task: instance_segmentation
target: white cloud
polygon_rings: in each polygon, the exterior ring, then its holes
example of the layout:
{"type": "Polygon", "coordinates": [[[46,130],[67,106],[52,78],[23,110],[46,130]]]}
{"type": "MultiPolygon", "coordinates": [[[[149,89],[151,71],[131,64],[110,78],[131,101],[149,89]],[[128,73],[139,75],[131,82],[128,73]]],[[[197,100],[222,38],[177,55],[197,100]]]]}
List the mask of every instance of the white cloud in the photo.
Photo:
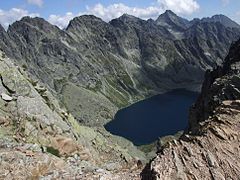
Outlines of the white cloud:
{"type": "Polygon", "coordinates": [[[36,5],[40,7],[43,5],[43,0],[28,0],[26,1],[30,4],[36,5]]]}
{"type": "Polygon", "coordinates": [[[40,15],[36,13],[29,13],[27,10],[15,8],[13,8],[7,11],[3,10],[0,9],[0,22],[2,26],[6,29],[7,29],[8,25],[11,24],[17,20],[19,20],[23,17],[26,16],[35,17],[40,15]]]}
{"type": "Polygon", "coordinates": [[[154,18],[153,19],[157,18],[159,14],[163,13],[166,10],[171,10],[178,14],[185,15],[189,15],[197,11],[200,7],[196,0],[156,0],[156,2],[154,5],[143,8],[135,7],[131,7],[126,5],[122,3],[111,4],[107,6],[105,6],[100,3],[97,4],[91,7],[86,6],[86,11],[84,12],[79,12],[78,14],[74,14],[70,12],[69,12],[62,16],[60,15],[50,15],[48,19],[51,23],[56,25],[62,28],[67,26],[69,22],[73,17],[78,16],[84,14],[92,14],[96,16],[101,18],[106,21],[110,21],[112,19],[117,18],[123,14],[126,13],[144,19],[154,18]]]}
{"type": "Polygon", "coordinates": [[[174,11],[176,13],[183,14],[187,14],[187,15],[191,14],[199,9],[200,7],[196,0],[158,0],[158,2],[163,9],[168,9],[174,11]]]}
{"type": "Polygon", "coordinates": [[[74,18],[74,17],[78,15],[75,15],[71,12],[70,12],[66,13],[66,14],[62,16],[58,15],[50,15],[48,19],[48,21],[52,24],[56,25],[61,28],[63,28],[67,26],[70,20],[74,18]]]}
{"type": "Polygon", "coordinates": [[[154,6],[149,6],[145,8],[134,7],[130,7],[126,5],[121,3],[108,5],[109,6],[103,6],[103,5],[99,3],[92,7],[87,7],[87,11],[86,14],[93,14],[107,21],[112,20],[110,19],[116,18],[120,16],[125,13],[144,19],[155,18],[166,10],[171,10],[179,14],[187,15],[191,14],[199,9],[200,7],[196,0],[157,0],[157,4],[156,2],[154,6]]]}
{"type": "Polygon", "coordinates": [[[161,7],[157,6],[150,6],[145,8],[131,7],[121,3],[117,3],[119,4],[114,4],[107,6],[106,7],[101,4],[97,4],[93,7],[87,7],[86,15],[87,14],[92,14],[97,16],[105,20],[106,21],[108,21],[114,18],[116,18],[120,16],[125,13],[144,19],[152,18],[156,18],[159,14],[163,12],[163,10],[161,7]]]}
{"type": "Polygon", "coordinates": [[[161,13],[165,11],[162,8],[158,7],[150,6],[146,8],[131,7],[127,6],[124,4],[120,3],[116,4],[112,4],[106,7],[99,3],[92,7],[86,7],[86,11],[84,12],[79,12],[78,14],[74,14],[71,12],[69,12],[61,16],[62,15],[55,15],[53,14],[49,16],[48,21],[53,24],[58,26],[61,28],[63,28],[67,26],[70,20],[77,16],[79,16],[85,14],[94,15],[101,18],[106,21],[109,21],[115,18],[119,17],[125,13],[144,19],[155,18],[161,13]]]}
{"type": "Polygon", "coordinates": [[[159,14],[163,12],[163,9],[156,7],[152,6],[145,8],[130,7],[125,5],[121,3],[117,4],[113,4],[106,7],[99,3],[92,7],[86,7],[86,11],[84,12],[79,12],[78,14],[74,14],[71,12],[69,12],[61,16],[62,15],[55,15],[53,14],[49,16],[48,21],[53,24],[58,26],[61,28],[63,28],[67,26],[70,20],[77,16],[79,16],[85,14],[94,15],[101,18],[106,21],[109,21],[115,18],[119,17],[125,13],[130,14],[143,19],[154,18],[156,18],[159,14]]]}

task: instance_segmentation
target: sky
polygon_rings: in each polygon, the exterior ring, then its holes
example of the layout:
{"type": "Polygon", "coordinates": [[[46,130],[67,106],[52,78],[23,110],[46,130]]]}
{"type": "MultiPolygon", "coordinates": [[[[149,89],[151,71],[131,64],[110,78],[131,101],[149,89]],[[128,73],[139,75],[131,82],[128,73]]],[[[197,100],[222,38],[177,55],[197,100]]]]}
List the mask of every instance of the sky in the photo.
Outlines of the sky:
{"type": "Polygon", "coordinates": [[[155,19],[166,10],[171,10],[180,16],[189,19],[207,17],[217,14],[224,14],[240,24],[240,0],[0,0],[0,22],[6,29],[9,25],[25,16],[37,17],[42,17],[58,27],[63,28],[67,26],[70,20],[77,16],[85,14],[92,14],[101,18],[105,21],[109,21],[120,16],[125,13],[144,19],[148,19],[150,18],[155,19]]]}

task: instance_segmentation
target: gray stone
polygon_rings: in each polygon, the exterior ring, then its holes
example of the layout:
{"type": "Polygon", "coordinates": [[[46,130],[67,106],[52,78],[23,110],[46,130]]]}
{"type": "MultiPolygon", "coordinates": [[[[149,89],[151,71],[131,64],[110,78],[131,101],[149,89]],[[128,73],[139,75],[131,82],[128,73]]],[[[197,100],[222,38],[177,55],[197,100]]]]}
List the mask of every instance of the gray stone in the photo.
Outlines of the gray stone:
{"type": "Polygon", "coordinates": [[[12,97],[4,93],[2,93],[1,96],[2,99],[6,101],[12,101],[14,99],[12,97]]]}

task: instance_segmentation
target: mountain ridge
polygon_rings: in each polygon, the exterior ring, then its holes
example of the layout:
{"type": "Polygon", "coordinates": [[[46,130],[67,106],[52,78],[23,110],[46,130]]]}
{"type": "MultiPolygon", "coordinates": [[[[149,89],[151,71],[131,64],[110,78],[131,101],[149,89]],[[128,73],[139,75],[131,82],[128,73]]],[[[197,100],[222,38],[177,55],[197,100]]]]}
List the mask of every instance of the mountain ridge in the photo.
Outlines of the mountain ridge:
{"type": "Polygon", "coordinates": [[[227,27],[235,28],[239,28],[240,26],[240,25],[226,16],[222,14],[217,14],[219,15],[215,15],[210,18],[202,18],[201,21],[212,22],[219,22],[226,26],[227,27]]]}
{"type": "MultiPolygon", "coordinates": [[[[41,18],[34,18],[26,17],[12,24],[7,31],[0,30],[4,35],[0,37],[0,42],[2,50],[20,66],[25,67],[27,72],[31,74],[45,84],[48,88],[73,115],[81,122],[91,126],[97,123],[92,119],[98,119],[100,125],[112,120],[117,109],[127,106],[132,103],[150,96],[178,88],[185,88],[191,90],[199,91],[205,71],[221,63],[226,55],[231,42],[240,36],[240,29],[234,29],[226,27],[220,23],[212,22],[208,22],[196,23],[185,29],[178,30],[178,26],[171,23],[169,27],[160,26],[154,21],[147,21],[128,15],[124,15],[107,23],[99,18],[91,15],[85,15],[74,18],[66,29],[62,30],[41,18]],[[75,98],[71,91],[78,92],[80,98],[84,93],[89,100],[87,105],[80,101],[68,101],[66,97],[73,99],[75,98]],[[89,107],[93,107],[91,113],[84,111],[84,106],[89,107]],[[97,100],[99,101],[95,101],[91,98],[94,93],[97,100]],[[78,107],[85,113],[79,113],[78,109],[72,107],[78,107]],[[72,88],[63,88],[70,84],[72,88]],[[98,102],[104,102],[101,106],[98,102]],[[95,107],[101,107],[96,110],[95,107]]],[[[165,12],[177,18],[176,23],[180,20],[180,25],[183,19],[169,11],[165,12]]]]}

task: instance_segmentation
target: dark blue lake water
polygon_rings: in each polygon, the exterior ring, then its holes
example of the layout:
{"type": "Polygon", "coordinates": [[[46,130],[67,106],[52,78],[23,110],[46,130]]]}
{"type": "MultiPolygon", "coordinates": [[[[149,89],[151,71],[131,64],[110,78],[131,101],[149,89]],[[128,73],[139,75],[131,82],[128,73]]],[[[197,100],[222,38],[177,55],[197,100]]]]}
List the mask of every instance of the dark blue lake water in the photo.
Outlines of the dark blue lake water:
{"type": "Polygon", "coordinates": [[[115,116],[114,120],[105,125],[106,130],[113,134],[121,136],[126,138],[133,142],[136,145],[141,145],[150,143],[156,140],[160,137],[174,134],[179,131],[187,128],[188,120],[189,108],[195,101],[198,95],[198,94],[193,92],[181,89],[180,89],[163,94],[157,95],[145,100],[141,101],[121,110],[119,110],[115,116]]]}

